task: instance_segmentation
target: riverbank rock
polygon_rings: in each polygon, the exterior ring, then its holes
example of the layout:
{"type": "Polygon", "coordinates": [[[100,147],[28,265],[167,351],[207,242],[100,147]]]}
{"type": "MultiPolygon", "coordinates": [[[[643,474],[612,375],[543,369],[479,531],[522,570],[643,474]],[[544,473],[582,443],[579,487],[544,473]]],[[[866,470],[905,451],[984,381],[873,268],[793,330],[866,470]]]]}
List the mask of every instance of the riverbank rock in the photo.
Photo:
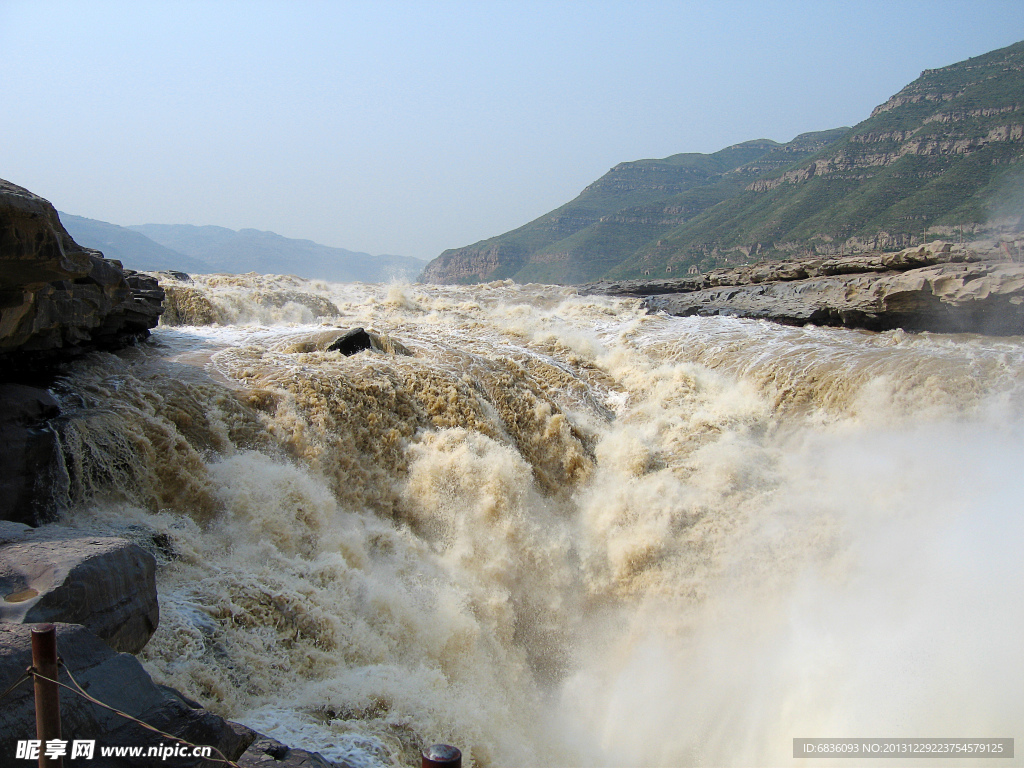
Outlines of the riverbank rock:
{"type": "Polygon", "coordinates": [[[52,366],[72,356],[93,349],[113,349],[144,337],[157,322],[162,309],[163,292],[155,278],[123,269],[119,262],[102,258],[101,252],[79,246],[64,229],[54,208],[47,200],[9,182],[0,179],[0,353],[0,379],[11,381],[14,374],[52,366]]]}
{"type": "MultiPolygon", "coordinates": [[[[134,656],[116,652],[88,629],[77,625],[57,624],[57,649],[64,665],[59,674],[60,682],[71,685],[68,671],[89,695],[152,726],[195,744],[214,746],[230,760],[238,759],[255,737],[254,732],[233,727],[227,722],[167,687],[156,685],[134,656]]],[[[62,688],[60,694],[63,740],[96,740],[95,759],[83,762],[95,768],[116,768],[160,765],[203,768],[224,764],[199,759],[103,758],[99,748],[113,746],[156,746],[173,742],[62,688]]],[[[16,765],[15,750],[17,741],[35,738],[34,700],[32,683],[27,681],[8,695],[0,709],[0,765],[16,765]]],[[[0,692],[14,682],[31,663],[30,625],[0,623],[0,692]]]]}
{"type": "Polygon", "coordinates": [[[644,297],[649,308],[680,316],[730,316],[769,320],[792,325],[815,324],[879,330],[899,328],[916,331],[965,332],[999,335],[1024,334],[1024,265],[1005,261],[982,261],[974,251],[938,242],[893,253],[878,253],[831,259],[809,259],[758,264],[679,279],[594,284],[584,288],[583,293],[644,297]]]}
{"type": "Polygon", "coordinates": [[[0,622],[24,624],[54,622],[81,624],[118,651],[137,653],[143,648],[158,625],[159,611],[155,579],[156,564],[153,555],[123,538],[91,535],[58,526],[30,527],[11,522],[0,522],[0,622]]]}
{"type": "Polygon", "coordinates": [[[717,315],[764,319],[791,325],[814,324],[878,330],[900,329],[951,333],[966,332],[999,335],[1024,334],[1024,265],[982,262],[974,264],[944,264],[898,273],[860,274],[751,285],[711,288],[688,293],[651,297],[646,300],[650,308],[681,316],[698,315],[717,315]]]}
{"type": "Polygon", "coordinates": [[[60,415],[60,407],[51,393],[44,389],[18,384],[0,384],[0,507],[0,520],[10,520],[34,525],[49,519],[57,507],[57,497],[66,487],[58,437],[52,422],[60,415]]]}

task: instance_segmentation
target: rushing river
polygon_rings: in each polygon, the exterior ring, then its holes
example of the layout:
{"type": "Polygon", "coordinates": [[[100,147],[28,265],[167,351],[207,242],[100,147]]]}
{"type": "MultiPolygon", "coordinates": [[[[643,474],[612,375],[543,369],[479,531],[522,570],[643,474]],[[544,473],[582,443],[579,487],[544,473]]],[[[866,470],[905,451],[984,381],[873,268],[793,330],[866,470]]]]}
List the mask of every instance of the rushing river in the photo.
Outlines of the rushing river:
{"type": "Polygon", "coordinates": [[[161,625],[141,657],[151,673],[217,712],[295,745],[359,766],[417,765],[421,746],[442,741],[462,748],[467,766],[828,765],[826,760],[793,761],[793,737],[1003,737],[1024,735],[1024,653],[1024,339],[785,327],[735,319],[678,318],[647,314],[636,300],[576,296],[573,289],[502,284],[467,287],[334,285],[281,277],[202,277],[182,294],[181,319],[214,323],[158,327],[147,345],[81,363],[62,381],[71,524],[130,536],[158,555],[161,625]],[[398,341],[395,354],[367,351],[348,357],[324,349],[353,325],[398,341]]]}

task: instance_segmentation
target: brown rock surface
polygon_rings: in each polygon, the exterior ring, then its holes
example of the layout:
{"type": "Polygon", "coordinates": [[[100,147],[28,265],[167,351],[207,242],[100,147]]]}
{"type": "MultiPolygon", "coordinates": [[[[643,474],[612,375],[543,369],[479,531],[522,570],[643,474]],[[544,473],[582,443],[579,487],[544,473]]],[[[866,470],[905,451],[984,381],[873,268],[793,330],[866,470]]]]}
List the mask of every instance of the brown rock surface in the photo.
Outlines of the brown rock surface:
{"type": "MultiPolygon", "coordinates": [[[[0,179],[0,357],[22,369],[30,362],[52,363],[73,353],[95,348],[113,348],[147,335],[159,318],[163,293],[155,279],[123,269],[119,262],[104,259],[99,252],[78,246],[61,224],[56,211],[48,201],[9,182],[0,179]]],[[[17,372],[8,370],[7,377],[17,372]]]]}

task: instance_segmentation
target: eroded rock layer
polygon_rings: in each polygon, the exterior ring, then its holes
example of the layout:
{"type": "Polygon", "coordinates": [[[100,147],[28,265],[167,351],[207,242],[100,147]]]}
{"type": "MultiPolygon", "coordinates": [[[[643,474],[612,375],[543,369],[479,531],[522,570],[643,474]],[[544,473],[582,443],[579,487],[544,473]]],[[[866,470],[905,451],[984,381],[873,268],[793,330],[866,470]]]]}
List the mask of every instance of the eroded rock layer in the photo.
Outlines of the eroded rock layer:
{"type": "Polygon", "coordinates": [[[810,259],[764,263],[672,280],[638,280],[596,283],[582,288],[585,293],[644,296],[649,307],[676,315],[734,316],[769,320],[792,325],[816,324],[880,330],[897,329],[943,332],[969,332],[1001,335],[1024,334],[1024,264],[979,259],[974,252],[939,242],[894,253],[874,253],[831,259],[810,259]]]}

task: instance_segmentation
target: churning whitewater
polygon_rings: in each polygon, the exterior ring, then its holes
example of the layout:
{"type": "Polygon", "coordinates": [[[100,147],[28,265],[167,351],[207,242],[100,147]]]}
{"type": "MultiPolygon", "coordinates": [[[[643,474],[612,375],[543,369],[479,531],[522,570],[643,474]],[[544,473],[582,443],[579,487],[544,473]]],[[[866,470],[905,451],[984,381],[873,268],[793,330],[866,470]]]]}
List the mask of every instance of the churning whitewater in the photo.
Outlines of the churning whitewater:
{"type": "Polygon", "coordinates": [[[1022,721],[1024,590],[1019,542],[1024,541],[1024,339],[785,327],[754,321],[647,314],[638,301],[576,295],[574,289],[501,283],[469,287],[339,284],[250,275],[196,277],[193,284],[169,282],[167,321],[144,346],[79,362],[61,381],[68,524],[130,537],[157,555],[162,620],[142,658],[151,675],[222,714],[284,741],[357,766],[415,765],[424,744],[451,743],[477,766],[650,766],[792,764],[793,737],[1008,737],[1022,721]],[[382,348],[347,357],[326,347],[354,325],[379,334],[382,348]]]}

